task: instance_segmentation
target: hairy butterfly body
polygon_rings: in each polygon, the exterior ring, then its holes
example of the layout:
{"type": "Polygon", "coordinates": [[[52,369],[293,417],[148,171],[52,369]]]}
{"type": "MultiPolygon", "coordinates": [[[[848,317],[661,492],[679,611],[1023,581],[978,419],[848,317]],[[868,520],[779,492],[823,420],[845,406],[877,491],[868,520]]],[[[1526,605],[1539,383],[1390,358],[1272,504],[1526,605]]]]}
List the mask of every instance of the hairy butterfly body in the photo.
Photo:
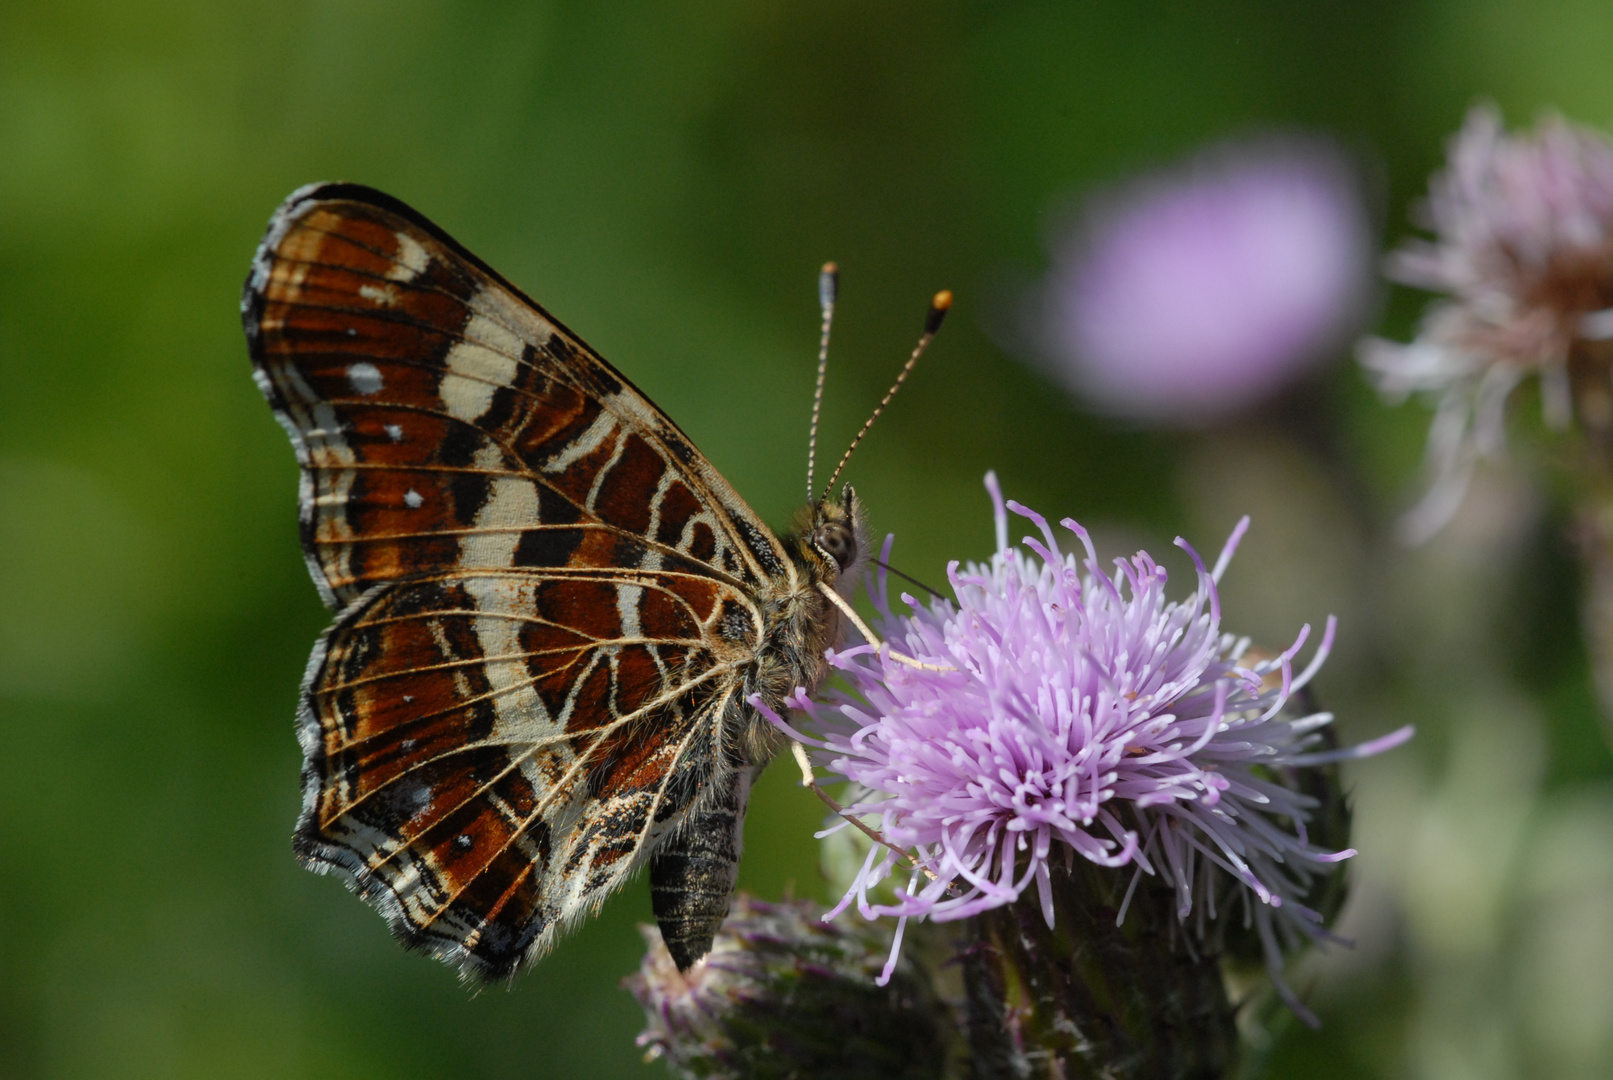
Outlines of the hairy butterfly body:
{"type": "Polygon", "coordinates": [[[311,576],[336,620],[315,646],[302,687],[297,730],[305,759],[295,853],[314,872],[335,872],[381,912],[402,941],[485,979],[506,977],[537,957],[638,868],[648,865],[655,917],[680,968],[707,952],[734,885],[749,786],[775,747],[772,729],[746,700],[756,694],[777,709],[794,686],[818,687],[840,617],[820,586],[848,592],[863,543],[853,492],[809,506],[791,535],[775,537],[670,419],[578,337],[432,223],[400,201],[360,185],[322,184],[298,190],[274,214],[246,284],[242,312],[256,380],[291,439],[300,465],[300,533],[311,576]]]}

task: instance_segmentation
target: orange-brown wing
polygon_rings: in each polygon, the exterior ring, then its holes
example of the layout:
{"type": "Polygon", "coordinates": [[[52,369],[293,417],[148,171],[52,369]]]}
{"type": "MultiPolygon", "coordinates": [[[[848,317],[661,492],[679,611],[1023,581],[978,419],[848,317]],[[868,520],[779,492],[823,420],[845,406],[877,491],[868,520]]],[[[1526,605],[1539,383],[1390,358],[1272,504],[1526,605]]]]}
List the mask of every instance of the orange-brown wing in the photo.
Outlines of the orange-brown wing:
{"type": "Polygon", "coordinates": [[[594,908],[674,829],[723,767],[722,716],[738,704],[739,672],[760,641],[724,639],[752,609],[726,584],[690,575],[605,569],[564,574],[496,569],[417,578],[382,587],[347,610],[314,651],[298,726],[306,757],[303,812],[296,836],[297,853],[315,870],[337,870],[379,908],[403,941],[486,978],[502,977],[544,952],[570,923],[594,908]]]}
{"type": "Polygon", "coordinates": [[[697,801],[723,757],[721,716],[738,705],[739,672],[762,646],[763,615],[756,599],[793,568],[778,542],[674,425],[623,377],[532,302],[414,211],[385,195],[352,185],[324,185],[296,192],[274,216],[247,283],[242,310],[256,375],[302,463],[301,527],[310,573],[339,617],[315,649],[305,681],[298,733],[307,759],[296,851],[316,871],[335,870],[380,909],[403,940],[483,976],[502,976],[544,951],[564,926],[601,901],[697,801]]]}
{"type": "Polygon", "coordinates": [[[579,534],[563,528],[584,520],[657,552],[676,552],[749,589],[792,570],[780,543],[674,424],[625,378],[546,312],[409,206],[358,184],[324,184],[294,192],[274,216],[244,290],[243,319],[258,382],[291,438],[303,468],[302,539],[316,583],[331,606],[350,604],[375,584],[431,570],[469,565],[566,565],[568,552],[550,549],[579,534]]]}

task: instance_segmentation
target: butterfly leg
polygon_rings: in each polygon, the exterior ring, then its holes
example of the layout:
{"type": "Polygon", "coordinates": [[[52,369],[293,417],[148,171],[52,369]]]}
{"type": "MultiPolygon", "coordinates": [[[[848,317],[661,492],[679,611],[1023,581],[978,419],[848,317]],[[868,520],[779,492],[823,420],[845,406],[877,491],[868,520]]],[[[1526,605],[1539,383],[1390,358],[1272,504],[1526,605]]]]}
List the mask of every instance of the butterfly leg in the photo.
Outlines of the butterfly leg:
{"type": "Polygon", "coordinates": [[[649,868],[652,908],[665,943],[679,970],[684,972],[708,952],[727,912],[736,881],[742,844],[743,820],[756,767],[723,768],[712,777],[710,794],[690,811],[683,825],[651,856],[649,868]]]}

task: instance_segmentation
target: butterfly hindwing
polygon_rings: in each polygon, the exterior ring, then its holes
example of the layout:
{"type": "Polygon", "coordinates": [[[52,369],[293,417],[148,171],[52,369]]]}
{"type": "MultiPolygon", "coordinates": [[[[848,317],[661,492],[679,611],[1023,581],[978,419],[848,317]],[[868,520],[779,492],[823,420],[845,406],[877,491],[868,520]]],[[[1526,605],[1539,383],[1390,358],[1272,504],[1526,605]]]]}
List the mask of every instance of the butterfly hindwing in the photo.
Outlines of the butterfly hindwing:
{"type": "Polygon", "coordinates": [[[763,646],[765,582],[793,572],[781,545],[676,427],[629,382],[537,306],[414,211],[385,195],[352,185],[325,185],[295,193],[275,216],[248,281],[242,309],[258,381],[292,439],[302,467],[301,530],[311,574],[339,616],[310,659],[299,723],[306,759],[298,852],[314,869],[336,869],[384,913],[400,938],[484,976],[501,976],[542,952],[568,923],[600,902],[730,770],[722,746],[723,717],[740,706],[739,671],[763,646]]]}
{"type": "Polygon", "coordinates": [[[316,654],[305,695],[303,728],[308,758],[299,852],[317,865],[338,867],[376,900],[405,940],[489,976],[506,975],[611,889],[681,816],[711,772],[716,724],[733,690],[732,666],[707,649],[697,618],[720,606],[723,586],[693,588],[693,580],[624,573],[568,577],[492,572],[407,580],[382,589],[344,614],[316,654]],[[641,605],[662,611],[637,635],[609,622],[597,602],[622,587],[653,593],[665,602],[641,605]]]}

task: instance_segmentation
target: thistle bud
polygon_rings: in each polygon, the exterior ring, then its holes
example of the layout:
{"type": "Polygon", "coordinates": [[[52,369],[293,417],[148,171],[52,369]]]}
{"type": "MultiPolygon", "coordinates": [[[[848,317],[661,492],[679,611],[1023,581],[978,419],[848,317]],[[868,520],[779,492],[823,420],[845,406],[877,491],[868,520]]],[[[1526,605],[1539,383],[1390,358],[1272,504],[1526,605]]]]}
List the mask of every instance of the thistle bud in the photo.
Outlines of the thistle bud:
{"type": "Polygon", "coordinates": [[[639,971],[623,982],[645,1010],[647,1023],[637,1042],[646,1049],[646,1059],[663,1058],[676,1076],[706,1080],[762,1080],[807,1077],[823,1080],[925,1079],[943,1076],[954,1022],[923,972],[904,958],[884,986],[875,985],[891,950],[890,928],[875,924],[823,924],[814,905],[804,902],[765,903],[740,894],[710,953],[686,972],[679,973],[654,926],[641,928],[649,948],[639,971]]]}

